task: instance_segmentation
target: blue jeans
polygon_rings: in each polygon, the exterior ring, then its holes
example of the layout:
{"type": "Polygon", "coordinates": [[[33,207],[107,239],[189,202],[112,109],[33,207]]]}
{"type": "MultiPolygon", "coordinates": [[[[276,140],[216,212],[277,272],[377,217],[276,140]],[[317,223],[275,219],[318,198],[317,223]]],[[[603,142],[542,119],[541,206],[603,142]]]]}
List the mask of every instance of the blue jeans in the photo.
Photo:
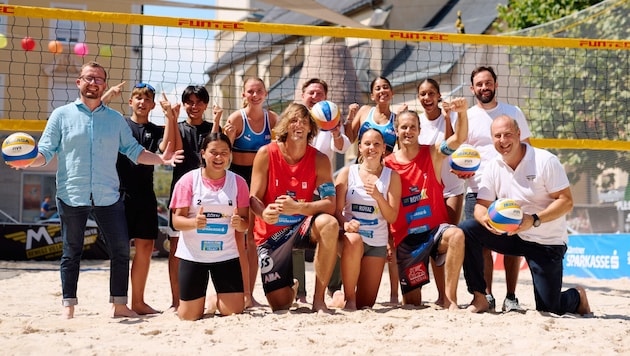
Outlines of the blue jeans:
{"type": "Polygon", "coordinates": [[[477,193],[466,193],[465,197],[464,206],[464,219],[466,220],[470,219],[474,219],[474,210],[477,200],[477,193]]]}
{"type": "Polygon", "coordinates": [[[63,299],[61,303],[65,306],[72,306],[77,304],[77,287],[86,226],[88,217],[91,211],[97,222],[100,231],[105,238],[110,258],[110,303],[119,304],[127,304],[128,296],[129,266],[130,251],[128,234],[123,201],[121,200],[110,206],[69,206],[57,198],[57,205],[61,223],[63,246],[60,268],[63,299]]]}
{"type": "Polygon", "coordinates": [[[484,278],[484,261],[481,249],[484,247],[506,255],[524,256],[529,266],[532,277],[536,306],[536,310],[556,313],[560,315],[567,313],[574,313],[579,306],[580,298],[578,291],[573,287],[561,293],[563,273],[563,258],[567,249],[566,245],[544,245],[523,240],[517,235],[510,236],[504,235],[498,236],[492,233],[475,220],[467,220],[459,224],[465,235],[465,257],[463,266],[465,279],[470,293],[478,292],[485,295],[486,285],[484,278]]]}

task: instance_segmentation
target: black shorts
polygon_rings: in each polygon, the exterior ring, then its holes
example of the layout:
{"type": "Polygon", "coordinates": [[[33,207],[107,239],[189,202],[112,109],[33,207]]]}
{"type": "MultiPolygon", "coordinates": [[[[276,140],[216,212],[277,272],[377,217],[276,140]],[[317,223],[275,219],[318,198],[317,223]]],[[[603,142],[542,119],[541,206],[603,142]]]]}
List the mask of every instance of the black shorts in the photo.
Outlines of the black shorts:
{"type": "Polygon", "coordinates": [[[251,187],[251,179],[253,166],[247,166],[239,165],[232,163],[228,169],[234,173],[235,173],[244,178],[249,188],[250,185],[251,187]]]}
{"type": "Polygon", "coordinates": [[[445,254],[438,255],[438,248],[445,230],[456,226],[444,223],[428,231],[417,234],[410,234],[403,239],[396,248],[398,272],[402,293],[405,294],[423,286],[429,282],[428,264],[430,256],[434,258],[438,266],[444,265],[445,259],[445,254]]]}
{"type": "Polygon", "coordinates": [[[299,249],[304,249],[315,248],[316,244],[310,241],[310,236],[311,226],[315,217],[304,217],[302,221],[277,232],[260,245],[257,248],[258,257],[263,287],[265,294],[289,286],[293,286],[293,269],[292,252],[294,248],[299,249]]]}
{"type": "Polygon", "coordinates": [[[120,194],[124,194],[125,213],[126,217],[129,235],[130,238],[136,238],[154,240],[158,239],[158,232],[157,201],[154,193],[152,192],[134,193],[125,192],[120,194]]]}
{"type": "Polygon", "coordinates": [[[243,293],[244,291],[241,266],[238,258],[220,262],[208,263],[204,263],[196,262],[180,259],[178,275],[179,281],[180,299],[184,301],[191,301],[206,296],[209,278],[212,278],[213,285],[217,294],[226,293],[243,293]]]}

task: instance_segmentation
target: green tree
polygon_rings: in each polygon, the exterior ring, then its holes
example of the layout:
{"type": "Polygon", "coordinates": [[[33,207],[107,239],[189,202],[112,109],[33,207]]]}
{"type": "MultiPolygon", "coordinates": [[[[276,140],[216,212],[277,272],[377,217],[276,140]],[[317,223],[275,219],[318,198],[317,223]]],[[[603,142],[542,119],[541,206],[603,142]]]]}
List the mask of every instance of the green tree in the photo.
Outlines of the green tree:
{"type": "Polygon", "coordinates": [[[516,1],[510,0],[507,5],[498,5],[497,9],[499,14],[498,18],[502,21],[500,24],[506,26],[508,30],[519,30],[546,23],[556,20],[601,2],[603,0],[558,0],[554,1],[536,0],[522,0],[516,1]]]}
{"type": "MultiPolygon", "coordinates": [[[[530,122],[533,137],[548,138],[608,140],[628,140],[628,116],[630,101],[630,68],[627,50],[599,50],[566,48],[512,47],[510,51],[512,70],[528,74],[521,77],[521,85],[529,89],[530,94],[523,108],[530,122]]],[[[598,9],[580,16],[519,33],[526,36],[551,36],[567,38],[629,39],[630,35],[630,25],[628,1],[610,3],[610,8],[598,9]]],[[[502,25],[512,30],[543,24],[574,12],[599,1],[573,1],[569,0],[553,1],[527,0],[523,1],[511,1],[508,6],[499,6],[499,19],[502,25]]],[[[620,168],[627,170],[630,164],[629,153],[622,151],[587,150],[586,146],[584,150],[563,150],[557,153],[561,160],[574,168],[569,175],[575,183],[583,172],[595,179],[605,168],[620,168]]],[[[615,182],[608,180],[609,186],[615,182]]]]}

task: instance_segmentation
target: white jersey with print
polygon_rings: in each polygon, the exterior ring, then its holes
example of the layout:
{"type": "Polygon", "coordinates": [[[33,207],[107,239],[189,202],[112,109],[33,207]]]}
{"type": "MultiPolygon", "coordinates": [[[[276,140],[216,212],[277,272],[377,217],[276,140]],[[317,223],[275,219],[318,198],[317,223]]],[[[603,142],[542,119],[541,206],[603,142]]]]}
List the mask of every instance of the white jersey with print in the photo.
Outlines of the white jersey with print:
{"type": "MultiPolygon", "coordinates": [[[[419,143],[423,145],[434,145],[435,143],[445,141],[446,123],[444,115],[442,113],[436,120],[429,120],[425,114],[420,114],[420,134],[418,140],[419,143]]],[[[442,165],[441,178],[444,185],[444,198],[452,197],[463,194],[465,191],[465,181],[461,179],[451,172],[450,173],[449,157],[446,156],[442,165]]],[[[457,113],[451,113],[451,123],[457,117],[457,113]]]]}
{"type": "Polygon", "coordinates": [[[200,168],[193,171],[193,187],[192,204],[188,212],[188,218],[194,218],[198,213],[199,209],[203,206],[203,213],[206,217],[207,224],[204,229],[196,229],[181,231],[175,256],[182,259],[196,262],[209,263],[225,261],[239,257],[235,236],[235,231],[230,222],[237,203],[237,186],[234,172],[227,171],[224,186],[216,192],[203,184],[203,179],[200,168]]]}
{"type": "Polygon", "coordinates": [[[486,110],[476,105],[468,109],[468,126],[469,130],[466,142],[474,147],[479,151],[481,158],[480,166],[473,177],[467,180],[468,185],[467,190],[468,193],[477,193],[483,174],[485,168],[492,159],[497,155],[491,134],[491,125],[494,119],[502,115],[506,115],[515,119],[519,126],[521,133],[521,141],[531,137],[531,133],[524,115],[519,107],[501,102],[498,102],[496,107],[490,110],[486,110]]]}
{"type": "MultiPolygon", "coordinates": [[[[343,214],[347,221],[354,219],[360,222],[359,232],[364,242],[368,245],[378,247],[387,245],[388,239],[388,223],[382,215],[377,203],[371,196],[366,193],[364,185],[359,175],[359,164],[354,164],[349,167],[348,178],[348,186],[343,214]]],[[[383,167],[380,177],[376,182],[376,187],[387,200],[392,170],[387,167],[383,167]]]]}

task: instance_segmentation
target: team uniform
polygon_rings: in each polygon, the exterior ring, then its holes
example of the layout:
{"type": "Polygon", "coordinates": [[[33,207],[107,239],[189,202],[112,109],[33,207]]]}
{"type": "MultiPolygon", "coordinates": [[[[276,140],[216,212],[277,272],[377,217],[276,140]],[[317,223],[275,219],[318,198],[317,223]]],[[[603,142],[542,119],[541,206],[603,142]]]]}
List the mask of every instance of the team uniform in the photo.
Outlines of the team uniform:
{"type": "Polygon", "coordinates": [[[206,228],[180,231],[177,250],[175,254],[180,260],[179,276],[181,300],[193,300],[205,296],[208,282],[208,273],[210,273],[216,292],[221,293],[244,292],[238,250],[235,235],[235,229],[229,224],[235,208],[249,207],[249,191],[246,183],[243,178],[227,170],[226,176],[218,180],[210,180],[202,177],[201,169],[196,169],[187,173],[176,183],[170,208],[174,209],[188,207],[188,218],[194,218],[202,206],[207,220],[206,228]]]}
{"type": "MultiPolygon", "coordinates": [[[[182,140],[182,146],[184,158],[182,162],[173,167],[173,174],[171,184],[171,197],[175,185],[177,182],[184,174],[201,166],[200,146],[203,138],[212,132],[213,124],[204,120],[200,125],[191,125],[186,121],[177,123],[182,140]]],[[[177,231],[172,225],[172,217],[168,222],[172,230],[177,231]]],[[[171,218],[172,210],[168,212],[171,218]]]]}
{"type": "MultiPolygon", "coordinates": [[[[267,110],[263,110],[264,114],[264,126],[262,132],[255,132],[250,126],[247,119],[247,115],[244,109],[239,110],[243,121],[243,129],[240,135],[235,138],[233,145],[233,152],[248,153],[255,153],[263,146],[271,142],[272,136],[271,129],[269,123],[269,116],[267,110]]],[[[251,183],[252,166],[237,165],[233,163],[229,166],[231,171],[243,177],[249,185],[251,183]]]]}
{"type": "MultiPolygon", "coordinates": [[[[293,285],[292,258],[292,248],[316,248],[315,244],[310,241],[310,229],[313,217],[300,215],[280,215],[277,223],[273,225],[267,224],[261,217],[255,216],[254,237],[256,243],[263,286],[266,294],[278,289],[293,285]]],[[[285,195],[291,196],[294,200],[309,202],[313,200],[313,194],[317,178],[316,171],[316,156],[318,151],[310,145],[307,146],[305,155],[298,163],[290,165],[285,160],[276,141],[267,145],[269,157],[269,167],[267,188],[262,201],[265,206],[275,201],[278,196],[285,195]]],[[[320,192],[324,197],[331,194],[325,192],[320,192]]]]}
{"type": "MultiPolygon", "coordinates": [[[[347,189],[345,204],[342,214],[348,222],[353,219],[359,221],[360,225],[358,233],[361,235],[364,245],[364,255],[374,256],[385,258],[387,254],[388,230],[388,223],[382,215],[377,203],[370,195],[366,193],[364,185],[359,175],[359,164],[354,164],[349,167],[347,189]]],[[[392,170],[385,166],[375,184],[378,189],[387,200],[392,170]]]]}
{"type": "MultiPolygon", "coordinates": [[[[470,293],[476,291],[485,294],[486,285],[483,276],[483,265],[482,246],[507,255],[524,256],[530,267],[534,288],[536,307],[538,311],[549,311],[559,314],[576,311],[580,302],[579,293],[574,288],[561,293],[563,261],[568,241],[566,215],[552,221],[542,223],[539,227],[531,228],[516,235],[497,237],[474,219],[465,221],[460,225],[466,236],[466,257],[464,263],[464,273],[470,293]]],[[[478,199],[493,201],[498,198],[506,198],[515,199],[525,214],[534,214],[548,207],[555,200],[548,195],[566,189],[570,184],[563,167],[557,157],[545,150],[538,149],[527,145],[526,154],[514,171],[498,155],[487,166],[479,188],[478,199]]]]}
{"type": "Polygon", "coordinates": [[[358,137],[362,136],[363,132],[370,128],[373,128],[379,131],[383,134],[384,142],[386,146],[386,153],[388,154],[393,152],[396,142],[397,138],[394,126],[394,120],[396,116],[392,111],[389,120],[387,124],[383,125],[378,124],[374,121],[373,116],[376,108],[372,108],[368,114],[365,121],[359,128],[358,137]]]}
{"type": "MultiPolygon", "coordinates": [[[[146,165],[136,165],[125,156],[119,153],[116,166],[120,181],[120,191],[124,200],[127,223],[130,238],[138,238],[156,240],[158,236],[157,201],[153,187],[153,178],[154,166],[146,165]]],[[[129,118],[125,118],[134,137],[144,148],[151,152],[157,152],[164,133],[164,129],[150,122],[143,124],[136,123],[129,118]]]]}
{"type": "MultiPolygon", "coordinates": [[[[421,128],[418,141],[422,145],[432,145],[438,142],[442,142],[445,140],[446,122],[444,115],[442,113],[436,120],[429,120],[424,113],[419,115],[421,128]]],[[[443,198],[449,198],[464,194],[465,190],[465,182],[450,171],[450,165],[446,162],[443,162],[442,167],[441,176],[444,187],[443,198]]],[[[445,156],[444,160],[448,161],[448,157],[445,156]]],[[[453,117],[458,115],[451,115],[451,121],[453,117]]]]}
{"type": "Polygon", "coordinates": [[[434,257],[439,267],[445,262],[445,254],[438,255],[437,250],[443,234],[446,229],[455,226],[445,223],[449,220],[443,197],[443,186],[437,179],[433,167],[430,151],[430,146],[421,146],[420,151],[411,162],[405,164],[397,161],[395,155],[388,155],[385,159],[385,165],[398,173],[401,178],[401,204],[398,216],[395,222],[389,226],[396,248],[401,287],[403,294],[407,293],[429,283],[428,264],[430,255],[434,257]]]}
{"type": "Polygon", "coordinates": [[[476,198],[485,168],[497,154],[494,145],[491,132],[491,125],[494,119],[502,115],[506,115],[516,120],[521,132],[521,140],[528,139],[531,135],[526,119],[522,111],[516,106],[510,105],[502,102],[498,102],[496,107],[490,110],[486,110],[476,105],[467,110],[467,114],[469,122],[469,129],[466,143],[472,145],[480,154],[481,160],[480,165],[474,176],[467,180],[467,186],[464,211],[466,219],[472,219],[476,202],[476,198]]]}

